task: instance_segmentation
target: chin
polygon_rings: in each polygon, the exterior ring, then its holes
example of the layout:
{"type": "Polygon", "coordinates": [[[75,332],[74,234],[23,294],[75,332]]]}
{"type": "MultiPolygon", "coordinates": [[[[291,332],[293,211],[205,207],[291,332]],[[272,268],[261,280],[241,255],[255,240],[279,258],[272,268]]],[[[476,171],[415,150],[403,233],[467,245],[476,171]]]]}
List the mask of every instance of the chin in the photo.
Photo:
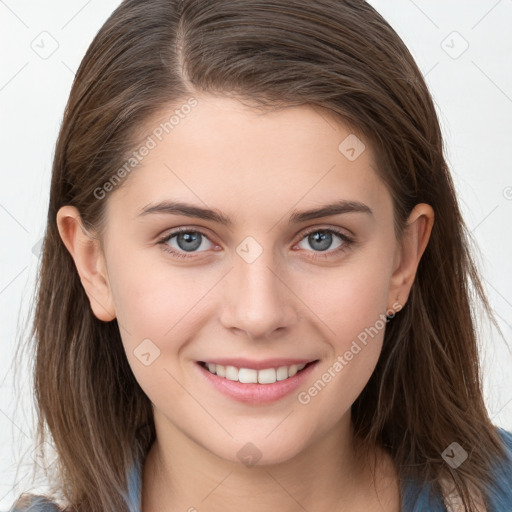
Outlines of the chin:
{"type": "Polygon", "coordinates": [[[256,436],[243,436],[243,439],[237,438],[228,442],[230,443],[220,450],[218,445],[209,447],[205,446],[213,454],[229,462],[249,467],[274,465],[288,462],[300,454],[305,447],[303,436],[290,436],[288,432],[285,439],[277,435],[272,439],[273,433],[267,438],[268,432],[256,436]]]}

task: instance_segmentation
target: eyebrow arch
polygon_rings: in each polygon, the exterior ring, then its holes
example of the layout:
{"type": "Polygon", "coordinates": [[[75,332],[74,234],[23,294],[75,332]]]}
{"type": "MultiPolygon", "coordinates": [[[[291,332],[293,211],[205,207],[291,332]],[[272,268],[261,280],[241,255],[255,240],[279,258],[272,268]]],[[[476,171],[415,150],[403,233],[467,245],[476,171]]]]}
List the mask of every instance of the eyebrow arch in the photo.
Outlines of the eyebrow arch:
{"type": "Polygon", "coordinates": [[[359,213],[366,213],[373,216],[372,210],[364,203],[357,201],[351,201],[341,200],[334,203],[328,204],[315,209],[303,211],[294,211],[290,217],[288,224],[298,223],[323,217],[331,216],[340,214],[356,212],[359,213]]]}
{"type": "MultiPolygon", "coordinates": [[[[234,224],[231,218],[214,209],[200,207],[187,203],[176,201],[162,201],[162,202],[144,207],[138,215],[139,217],[154,213],[163,214],[171,214],[187,216],[216,222],[230,227],[234,224]]],[[[356,201],[351,201],[341,200],[336,202],[322,206],[318,208],[309,210],[301,211],[294,210],[289,219],[288,224],[298,223],[323,217],[356,212],[369,214],[373,216],[372,210],[364,203],[356,201]]]]}

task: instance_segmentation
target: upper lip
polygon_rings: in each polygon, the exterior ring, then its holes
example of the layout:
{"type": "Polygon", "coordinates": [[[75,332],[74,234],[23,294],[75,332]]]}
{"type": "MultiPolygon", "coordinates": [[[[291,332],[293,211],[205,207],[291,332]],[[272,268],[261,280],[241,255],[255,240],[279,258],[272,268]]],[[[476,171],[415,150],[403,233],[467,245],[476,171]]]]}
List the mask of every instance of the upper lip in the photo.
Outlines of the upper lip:
{"type": "Polygon", "coordinates": [[[256,361],[243,358],[215,358],[202,361],[201,362],[213,364],[217,364],[223,366],[233,366],[237,368],[244,368],[258,370],[272,368],[277,368],[283,366],[287,366],[305,364],[316,361],[316,359],[279,358],[275,358],[256,361]]]}

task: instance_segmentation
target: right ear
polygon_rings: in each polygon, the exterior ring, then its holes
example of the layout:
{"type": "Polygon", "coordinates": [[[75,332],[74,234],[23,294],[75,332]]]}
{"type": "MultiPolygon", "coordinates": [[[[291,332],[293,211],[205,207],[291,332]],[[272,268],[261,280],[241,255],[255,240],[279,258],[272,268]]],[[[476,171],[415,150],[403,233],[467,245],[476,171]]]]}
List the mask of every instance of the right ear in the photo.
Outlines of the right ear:
{"type": "Polygon", "coordinates": [[[83,224],[78,209],[73,206],[67,205],[60,208],[57,214],[57,224],[60,236],[62,240],[73,259],[82,284],[89,299],[92,311],[98,319],[107,322],[113,320],[116,316],[114,305],[106,268],[105,259],[98,240],[88,233],[83,224]]]}

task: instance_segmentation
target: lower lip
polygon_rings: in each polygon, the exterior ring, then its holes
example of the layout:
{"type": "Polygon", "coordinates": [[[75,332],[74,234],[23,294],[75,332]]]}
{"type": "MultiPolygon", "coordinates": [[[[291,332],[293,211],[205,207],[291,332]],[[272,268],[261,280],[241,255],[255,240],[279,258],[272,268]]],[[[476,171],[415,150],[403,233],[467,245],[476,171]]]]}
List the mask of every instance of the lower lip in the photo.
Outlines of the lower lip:
{"type": "Polygon", "coordinates": [[[224,378],[211,373],[199,363],[196,364],[204,378],[218,390],[229,397],[241,402],[256,404],[264,404],[276,401],[290,394],[302,385],[319,361],[316,361],[306,366],[305,368],[292,377],[270,384],[247,383],[246,384],[224,378]]]}

